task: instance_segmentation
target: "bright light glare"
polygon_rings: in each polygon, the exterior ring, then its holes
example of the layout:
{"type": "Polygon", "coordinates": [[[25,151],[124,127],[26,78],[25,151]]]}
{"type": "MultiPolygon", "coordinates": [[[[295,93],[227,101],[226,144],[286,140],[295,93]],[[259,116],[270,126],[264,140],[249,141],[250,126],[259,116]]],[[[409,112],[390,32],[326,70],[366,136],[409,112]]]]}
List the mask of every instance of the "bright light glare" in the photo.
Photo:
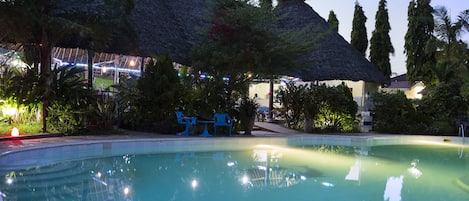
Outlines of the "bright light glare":
{"type": "Polygon", "coordinates": [[[198,184],[197,180],[193,179],[195,180],[192,180],[191,184],[192,188],[195,188],[199,185],[198,184]]]}
{"type": "Polygon", "coordinates": [[[249,178],[247,176],[243,176],[242,179],[242,184],[248,184],[249,182],[249,178]]]}
{"type": "Polygon", "coordinates": [[[137,63],[133,60],[130,60],[129,65],[131,66],[135,66],[136,64],[137,63]]]}
{"type": "Polygon", "coordinates": [[[17,108],[13,107],[10,107],[6,106],[2,108],[2,113],[7,116],[15,116],[19,113],[18,112],[17,108]]]}
{"type": "Polygon", "coordinates": [[[12,184],[13,183],[13,179],[11,178],[7,178],[6,183],[8,184],[12,184]]]}
{"type": "Polygon", "coordinates": [[[102,72],[105,73],[107,72],[107,68],[106,67],[102,67],[102,72]]]}
{"type": "Polygon", "coordinates": [[[130,193],[130,189],[127,187],[125,187],[123,191],[124,195],[126,196],[130,193]]]}
{"type": "Polygon", "coordinates": [[[231,162],[231,161],[227,163],[227,166],[231,167],[235,165],[235,162],[231,162]]]}
{"type": "Polygon", "coordinates": [[[334,184],[327,182],[322,182],[321,184],[326,187],[334,187],[334,184]]]}
{"type": "Polygon", "coordinates": [[[416,167],[412,167],[408,169],[409,174],[410,174],[417,179],[422,175],[422,172],[418,169],[416,167]]]}
{"type": "Polygon", "coordinates": [[[19,129],[15,127],[14,126],[11,132],[11,136],[14,137],[18,137],[19,135],[19,129]]]}
{"type": "Polygon", "coordinates": [[[97,178],[101,178],[102,175],[99,171],[96,175],[97,178]]]}

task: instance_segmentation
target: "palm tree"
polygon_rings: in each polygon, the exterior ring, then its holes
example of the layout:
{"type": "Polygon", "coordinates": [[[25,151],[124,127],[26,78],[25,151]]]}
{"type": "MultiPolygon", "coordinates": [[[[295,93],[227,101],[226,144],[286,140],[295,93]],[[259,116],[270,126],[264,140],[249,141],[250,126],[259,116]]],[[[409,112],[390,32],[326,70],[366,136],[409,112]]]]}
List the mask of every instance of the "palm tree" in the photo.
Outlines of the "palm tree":
{"type": "Polygon", "coordinates": [[[433,83],[455,81],[453,76],[459,76],[457,80],[461,80],[462,75],[468,74],[469,66],[466,60],[469,56],[468,51],[467,44],[460,39],[462,33],[464,29],[469,30],[469,9],[460,13],[456,22],[452,21],[445,7],[439,7],[434,11],[435,23],[434,37],[427,43],[427,51],[436,52],[436,57],[437,63],[432,70],[437,80],[433,83]]]}

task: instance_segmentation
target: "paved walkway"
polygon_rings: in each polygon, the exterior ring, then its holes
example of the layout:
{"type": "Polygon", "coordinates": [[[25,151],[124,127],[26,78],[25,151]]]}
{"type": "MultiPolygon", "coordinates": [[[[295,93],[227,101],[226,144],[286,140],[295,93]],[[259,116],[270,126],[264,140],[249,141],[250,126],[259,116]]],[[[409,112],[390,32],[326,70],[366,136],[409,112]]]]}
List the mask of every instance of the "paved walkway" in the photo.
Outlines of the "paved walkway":
{"type": "Polygon", "coordinates": [[[266,122],[255,122],[255,126],[256,126],[264,130],[279,134],[299,134],[300,132],[290,129],[278,124],[266,122]]]}
{"type": "MultiPolygon", "coordinates": [[[[158,134],[145,132],[131,131],[126,131],[122,134],[100,135],[69,136],[63,136],[52,134],[32,136],[27,136],[19,138],[10,138],[6,137],[0,138],[0,154],[6,152],[16,149],[21,148],[39,146],[44,146],[44,145],[57,143],[60,144],[65,143],[69,143],[81,141],[91,141],[115,139],[131,139],[160,138],[166,138],[170,139],[183,138],[187,138],[189,137],[178,136],[174,134],[158,134]]],[[[300,134],[299,132],[289,129],[283,127],[277,124],[264,122],[256,122],[255,125],[256,128],[252,131],[252,136],[234,135],[234,137],[282,137],[287,136],[293,134],[300,134]]]]}

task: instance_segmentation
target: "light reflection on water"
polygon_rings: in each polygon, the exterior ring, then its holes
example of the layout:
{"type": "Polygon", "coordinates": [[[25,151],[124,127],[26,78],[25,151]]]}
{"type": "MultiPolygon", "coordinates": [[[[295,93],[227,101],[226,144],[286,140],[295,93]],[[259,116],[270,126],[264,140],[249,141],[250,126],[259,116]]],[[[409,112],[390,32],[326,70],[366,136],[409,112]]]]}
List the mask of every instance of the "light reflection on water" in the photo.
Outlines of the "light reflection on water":
{"type": "Polygon", "coordinates": [[[126,155],[79,161],[66,161],[43,166],[19,168],[0,172],[6,178],[0,185],[0,200],[209,200],[367,200],[371,201],[382,200],[390,201],[401,200],[467,200],[469,192],[464,189],[469,183],[465,178],[469,176],[469,154],[460,146],[450,146],[428,145],[423,146],[397,145],[366,147],[353,147],[329,145],[321,145],[294,147],[284,147],[269,145],[259,145],[250,150],[236,151],[186,152],[179,153],[126,155]]]}

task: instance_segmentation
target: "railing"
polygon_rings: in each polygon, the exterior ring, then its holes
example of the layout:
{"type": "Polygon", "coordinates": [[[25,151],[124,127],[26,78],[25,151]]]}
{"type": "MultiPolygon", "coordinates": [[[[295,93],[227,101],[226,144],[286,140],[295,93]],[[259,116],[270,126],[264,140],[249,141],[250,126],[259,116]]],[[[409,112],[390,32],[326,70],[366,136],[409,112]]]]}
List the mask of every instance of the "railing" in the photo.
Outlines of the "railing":
{"type": "Polygon", "coordinates": [[[463,139],[463,143],[464,142],[465,132],[465,124],[463,123],[460,124],[459,133],[463,139]]]}

